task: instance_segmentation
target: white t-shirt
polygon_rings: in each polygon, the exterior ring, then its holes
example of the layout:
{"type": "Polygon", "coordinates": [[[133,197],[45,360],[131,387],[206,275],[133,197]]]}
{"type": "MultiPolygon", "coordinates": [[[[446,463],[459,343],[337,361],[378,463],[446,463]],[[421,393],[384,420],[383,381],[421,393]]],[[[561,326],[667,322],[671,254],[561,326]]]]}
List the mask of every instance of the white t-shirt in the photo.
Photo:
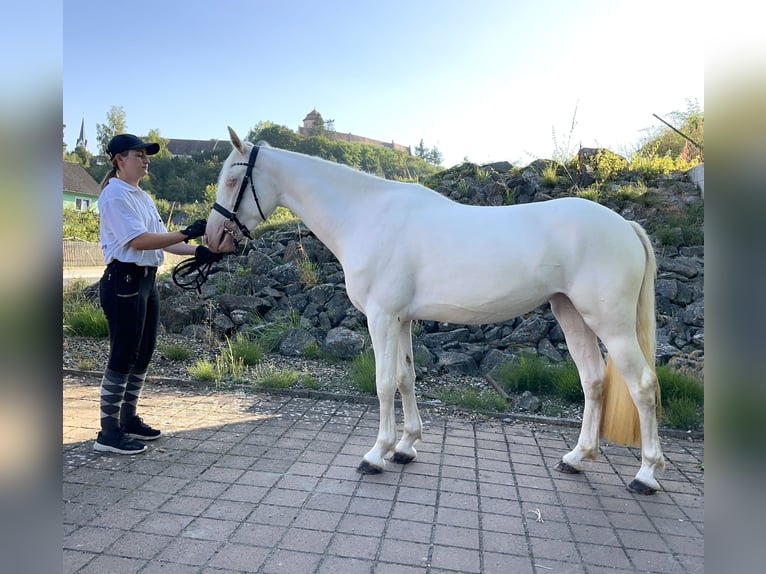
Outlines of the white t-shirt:
{"type": "Polygon", "coordinates": [[[114,176],[109,181],[98,198],[98,206],[100,221],[100,241],[106,265],[115,259],[123,262],[134,263],[141,266],[161,266],[164,261],[164,250],[137,250],[129,246],[129,241],[146,232],[167,232],[166,228],[151,197],[143,190],[133,186],[114,176]]]}

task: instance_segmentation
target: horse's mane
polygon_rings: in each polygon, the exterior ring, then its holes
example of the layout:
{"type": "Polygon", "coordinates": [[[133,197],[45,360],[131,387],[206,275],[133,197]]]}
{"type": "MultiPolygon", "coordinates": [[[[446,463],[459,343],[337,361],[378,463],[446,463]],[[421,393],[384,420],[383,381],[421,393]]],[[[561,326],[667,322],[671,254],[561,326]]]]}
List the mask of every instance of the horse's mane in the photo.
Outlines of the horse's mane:
{"type": "MultiPolygon", "coordinates": [[[[337,174],[344,175],[351,177],[365,177],[373,181],[388,185],[395,184],[404,184],[409,183],[396,180],[390,180],[376,174],[364,171],[358,168],[316,156],[272,146],[266,140],[260,140],[256,145],[276,150],[294,156],[298,156],[309,160],[316,164],[322,169],[330,170],[337,174]]],[[[250,146],[248,150],[255,144],[248,142],[250,146]]]]}

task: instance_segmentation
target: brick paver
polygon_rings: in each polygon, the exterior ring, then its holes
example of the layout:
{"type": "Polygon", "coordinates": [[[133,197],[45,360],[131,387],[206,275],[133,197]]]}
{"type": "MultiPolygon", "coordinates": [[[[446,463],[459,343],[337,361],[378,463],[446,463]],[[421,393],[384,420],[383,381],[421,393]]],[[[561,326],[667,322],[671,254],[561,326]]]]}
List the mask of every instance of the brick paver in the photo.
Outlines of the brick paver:
{"type": "Polygon", "coordinates": [[[576,441],[578,429],[527,422],[471,421],[422,413],[425,427],[417,461],[404,467],[390,462],[385,474],[360,477],[354,469],[375,440],[378,422],[377,406],[312,398],[205,389],[150,382],[144,392],[141,415],[166,433],[143,454],[132,457],[92,452],[98,421],[98,379],[73,375],[64,377],[63,450],[63,572],[74,574],[113,572],[145,574],[324,573],[338,574],[573,573],[701,573],[704,569],[704,510],[703,442],[686,438],[663,438],[669,467],[659,478],[664,490],[648,498],[632,494],[624,487],[638,469],[638,451],[606,444],[590,471],[577,475],[560,475],[551,468],[576,441]]]}

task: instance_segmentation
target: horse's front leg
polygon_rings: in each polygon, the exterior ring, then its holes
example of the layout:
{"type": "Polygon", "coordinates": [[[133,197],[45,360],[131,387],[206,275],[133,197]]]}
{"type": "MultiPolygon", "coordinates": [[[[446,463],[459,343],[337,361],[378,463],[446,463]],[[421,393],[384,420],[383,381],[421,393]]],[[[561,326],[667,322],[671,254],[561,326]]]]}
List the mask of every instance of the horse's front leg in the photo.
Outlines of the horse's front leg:
{"type": "Polygon", "coordinates": [[[379,430],[376,442],[372,449],[365,454],[357,470],[360,474],[373,474],[382,472],[385,465],[385,457],[394,446],[396,435],[394,402],[396,387],[396,369],[397,353],[399,342],[399,324],[395,317],[377,311],[368,315],[368,326],[370,333],[375,357],[376,373],[376,387],[379,404],[379,430]]]}
{"type": "Polygon", "coordinates": [[[393,459],[395,463],[405,464],[414,460],[418,454],[414,447],[415,442],[422,438],[422,424],[414,391],[415,374],[411,335],[411,321],[406,321],[401,327],[399,334],[399,341],[398,364],[396,383],[401,396],[404,420],[404,427],[402,437],[396,446],[393,459]]]}

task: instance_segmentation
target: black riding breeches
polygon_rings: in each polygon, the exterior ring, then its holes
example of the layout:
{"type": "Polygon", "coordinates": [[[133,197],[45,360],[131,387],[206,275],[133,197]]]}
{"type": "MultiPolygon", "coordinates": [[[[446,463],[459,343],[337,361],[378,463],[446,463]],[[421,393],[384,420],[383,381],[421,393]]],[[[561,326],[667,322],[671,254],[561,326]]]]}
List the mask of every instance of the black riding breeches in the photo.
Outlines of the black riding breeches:
{"type": "Polygon", "coordinates": [[[159,294],[155,283],[156,267],[145,267],[113,260],[107,267],[100,281],[99,288],[100,302],[108,323],[110,346],[108,369],[122,374],[146,372],[155,348],[159,324],[159,294]]]}

